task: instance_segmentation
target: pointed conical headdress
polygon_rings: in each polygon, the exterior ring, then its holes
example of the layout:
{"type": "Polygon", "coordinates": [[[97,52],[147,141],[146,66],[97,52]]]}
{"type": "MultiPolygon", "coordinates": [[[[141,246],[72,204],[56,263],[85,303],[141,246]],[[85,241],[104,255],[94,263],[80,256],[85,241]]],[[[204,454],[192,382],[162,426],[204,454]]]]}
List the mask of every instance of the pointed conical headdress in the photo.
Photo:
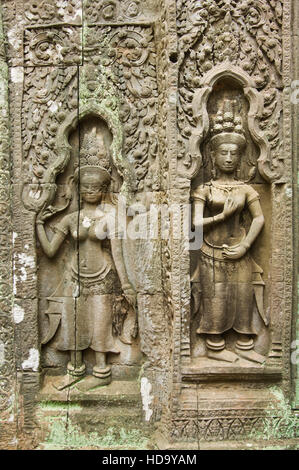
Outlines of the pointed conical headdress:
{"type": "Polygon", "coordinates": [[[223,109],[218,111],[213,125],[211,131],[212,136],[210,141],[213,148],[214,147],[222,143],[234,143],[240,146],[244,146],[246,144],[246,140],[243,129],[242,124],[242,120],[240,116],[235,116],[233,102],[230,100],[225,100],[223,105],[223,109]]]}
{"type": "Polygon", "coordinates": [[[95,125],[90,132],[86,132],[83,139],[82,144],[80,148],[80,173],[81,177],[87,174],[97,174],[104,180],[110,181],[111,177],[110,173],[111,169],[109,155],[102,134],[97,134],[97,129],[95,125]]]}

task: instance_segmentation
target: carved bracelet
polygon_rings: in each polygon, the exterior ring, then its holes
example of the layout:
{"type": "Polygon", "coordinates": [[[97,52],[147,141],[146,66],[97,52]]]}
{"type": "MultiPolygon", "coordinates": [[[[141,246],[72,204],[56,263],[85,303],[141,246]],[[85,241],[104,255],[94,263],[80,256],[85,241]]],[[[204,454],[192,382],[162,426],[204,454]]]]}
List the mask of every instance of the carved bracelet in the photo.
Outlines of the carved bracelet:
{"type": "Polygon", "coordinates": [[[243,241],[240,243],[240,246],[244,247],[246,250],[247,251],[249,250],[250,246],[251,245],[247,242],[243,241]]]}

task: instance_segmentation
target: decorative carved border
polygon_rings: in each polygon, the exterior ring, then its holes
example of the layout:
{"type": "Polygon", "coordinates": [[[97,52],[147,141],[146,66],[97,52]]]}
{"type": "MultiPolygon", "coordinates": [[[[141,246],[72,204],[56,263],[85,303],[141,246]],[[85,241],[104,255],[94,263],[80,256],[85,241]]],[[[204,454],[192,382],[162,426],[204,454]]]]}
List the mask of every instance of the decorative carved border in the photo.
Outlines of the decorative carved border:
{"type": "MultiPolygon", "coordinates": [[[[293,166],[294,170],[293,185],[294,211],[294,220],[299,220],[299,189],[298,166],[299,153],[296,145],[299,141],[299,126],[298,103],[292,106],[293,120],[293,151],[294,159],[293,166]]],[[[297,312],[297,317],[294,318],[294,329],[293,340],[297,340],[296,345],[292,352],[294,355],[299,343],[299,283],[298,268],[296,271],[296,266],[299,267],[299,254],[298,245],[295,241],[299,239],[299,224],[296,224],[294,228],[294,239],[295,243],[293,260],[294,258],[294,276],[295,284],[294,288],[293,309],[294,313],[297,312]]],[[[294,58],[294,70],[293,77],[296,81],[299,80],[299,58],[297,53],[299,46],[299,37],[298,33],[299,29],[299,8],[294,6],[294,19],[292,23],[292,32],[293,46],[292,51],[294,58]]],[[[294,408],[298,410],[299,408],[299,368],[298,351],[297,353],[297,364],[293,364],[292,376],[294,383],[294,408]]]]}
{"type": "MultiPolygon", "coordinates": [[[[290,397],[290,363],[289,350],[291,338],[290,333],[292,319],[293,259],[292,261],[293,245],[292,229],[293,225],[292,198],[289,186],[292,176],[291,162],[292,158],[292,147],[290,138],[291,128],[290,99],[287,88],[290,84],[292,73],[290,48],[291,44],[290,29],[291,21],[290,14],[294,3],[288,0],[284,4],[283,33],[283,53],[286,59],[284,63],[284,83],[285,87],[283,109],[284,114],[283,129],[285,142],[278,159],[274,160],[278,166],[267,168],[268,163],[267,142],[264,140],[264,158],[260,158],[259,169],[263,177],[271,183],[273,216],[272,239],[272,246],[280,248],[272,254],[272,269],[271,308],[275,325],[276,335],[273,339],[273,344],[280,352],[280,357],[271,359],[271,364],[277,372],[277,382],[282,374],[281,388],[284,392],[286,397],[290,397]]],[[[174,345],[181,343],[180,358],[174,347],[174,375],[172,417],[173,428],[171,433],[173,440],[188,440],[189,430],[185,435],[182,430],[187,430],[190,423],[191,434],[195,440],[214,440],[205,433],[211,424],[210,417],[192,419],[191,414],[181,411],[180,398],[181,362],[185,356],[186,346],[183,342],[186,327],[182,321],[187,319],[184,304],[188,290],[182,281],[184,274],[188,277],[186,273],[186,266],[181,261],[180,256],[184,241],[182,236],[181,244],[177,241],[172,243],[172,276],[174,311],[174,345]],[[180,318],[177,314],[180,309],[180,318]]],[[[179,177],[173,178],[177,188],[176,197],[184,200],[178,189],[184,187],[184,193],[188,193],[188,179],[197,172],[196,164],[191,168],[186,164],[184,169],[184,161],[180,161],[179,177]]],[[[255,104],[251,106],[251,125],[254,130],[256,118],[262,111],[261,107],[263,100],[257,99],[259,93],[251,79],[246,86],[242,84],[248,93],[253,90],[249,98],[253,98],[255,104]]],[[[261,427],[275,425],[283,419],[277,416],[273,418],[249,415],[255,410],[245,410],[253,423],[251,429],[257,431],[257,420],[261,420],[261,427]]],[[[199,143],[205,136],[204,114],[201,108],[198,112],[198,118],[201,122],[199,131],[193,135],[196,149],[198,154],[199,143]]],[[[240,419],[240,433],[245,436],[249,434],[241,430],[246,428],[245,422],[248,417],[236,417],[237,410],[227,410],[231,424],[240,419]]],[[[218,430],[225,427],[222,410],[220,417],[211,417],[218,430]]],[[[238,439],[239,433],[233,433],[225,431],[223,439],[238,439]]],[[[178,7],[187,8],[192,3],[187,0],[178,1],[178,7]]],[[[253,137],[259,142],[259,135],[253,133],[253,137]]],[[[190,41],[195,39],[190,32],[190,41]]],[[[206,93],[210,94],[207,86],[206,93]]]]}
{"type": "Polygon", "coordinates": [[[0,440],[2,448],[13,448],[15,444],[12,440],[16,430],[15,404],[16,384],[15,379],[16,375],[14,351],[14,326],[12,316],[13,300],[12,251],[11,196],[11,179],[10,138],[9,107],[8,82],[8,66],[6,60],[4,45],[4,38],[2,26],[2,12],[0,12],[0,130],[1,134],[0,145],[0,440]]]}
{"type": "MultiPolygon", "coordinates": [[[[296,147],[293,147],[293,122],[291,96],[291,83],[295,75],[295,66],[292,54],[293,50],[292,25],[295,21],[295,10],[299,10],[296,0],[284,0],[283,17],[283,83],[284,87],[283,104],[283,134],[284,144],[283,151],[286,158],[285,164],[286,170],[286,177],[284,181],[286,183],[283,187],[283,194],[280,201],[273,201],[273,207],[278,209],[278,215],[274,212],[273,217],[277,218],[284,211],[285,223],[285,234],[284,272],[284,327],[282,338],[284,346],[283,357],[285,380],[285,393],[290,394],[289,383],[291,379],[291,366],[290,347],[292,339],[292,317],[296,314],[296,310],[293,310],[293,297],[296,287],[294,284],[295,279],[294,272],[297,268],[295,261],[294,250],[297,250],[298,244],[294,238],[294,222],[295,224],[293,201],[295,194],[293,190],[293,184],[297,179],[295,162],[297,162],[296,147]]],[[[279,186],[278,184],[275,191],[279,192],[279,186]]]]}
{"type": "Polygon", "coordinates": [[[202,442],[249,439],[257,440],[260,439],[283,438],[299,438],[299,427],[295,427],[289,428],[287,420],[281,416],[266,416],[253,410],[244,417],[239,412],[231,413],[224,417],[223,414],[216,416],[205,418],[191,418],[173,419],[172,426],[171,439],[175,441],[193,441],[202,442]]]}
{"type": "Polygon", "coordinates": [[[46,66],[53,65],[58,66],[67,65],[82,64],[82,28],[79,26],[63,24],[56,24],[58,25],[27,27],[24,31],[24,65],[32,67],[37,66],[46,66]]]}
{"type": "MultiPolygon", "coordinates": [[[[47,169],[41,182],[42,192],[41,196],[37,199],[31,196],[31,184],[27,183],[23,185],[23,201],[27,209],[37,212],[42,208],[44,204],[51,204],[55,196],[56,188],[55,182],[57,175],[63,172],[69,162],[71,154],[71,147],[68,140],[70,132],[75,129],[79,122],[86,116],[91,115],[100,117],[106,122],[113,136],[113,141],[111,147],[111,152],[114,163],[120,174],[124,177],[125,181],[132,181],[133,177],[132,170],[128,163],[123,161],[122,154],[122,144],[123,140],[122,127],[118,117],[118,110],[114,111],[107,105],[107,101],[114,95],[107,92],[107,78],[104,84],[102,78],[101,82],[103,94],[98,94],[94,95],[88,91],[86,84],[86,79],[83,68],[80,75],[80,96],[84,96],[83,100],[79,102],[79,109],[74,111],[68,116],[60,127],[57,134],[55,147],[56,159],[47,169]]],[[[123,188],[124,193],[128,188],[123,188]]]]}

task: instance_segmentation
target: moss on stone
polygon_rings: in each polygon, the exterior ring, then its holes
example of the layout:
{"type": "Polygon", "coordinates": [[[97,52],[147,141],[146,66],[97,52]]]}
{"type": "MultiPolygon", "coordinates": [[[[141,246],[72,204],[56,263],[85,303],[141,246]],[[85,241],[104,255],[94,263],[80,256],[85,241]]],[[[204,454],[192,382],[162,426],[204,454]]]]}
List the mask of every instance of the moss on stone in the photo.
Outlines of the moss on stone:
{"type": "Polygon", "coordinates": [[[252,431],[249,437],[255,440],[268,440],[291,439],[299,437],[299,418],[298,413],[295,412],[287,401],[281,390],[276,387],[271,387],[271,393],[277,398],[277,402],[274,406],[273,402],[266,412],[264,425],[262,430],[256,431],[252,431]]]}
{"type": "Polygon", "coordinates": [[[128,431],[123,428],[109,427],[105,435],[99,435],[96,431],[88,434],[82,433],[79,427],[69,423],[64,424],[59,421],[53,421],[50,425],[50,431],[46,440],[41,447],[46,450],[57,449],[89,449],[93,448],[102,449],[106,448],[111,449],[123,448],[122,449],[132,448],[137,450],[146,449],[149,442],[148,438],[143,435],[138,429],[130,430],[128,431]]]}
{"type": "Polygon", "coordinates": [[[39,405],[40,409],[45,410],[71,410],[69,409],[76,410],[81,410],[82,408],[80,404],[78,403],[70,402],[50,401],[44,401],[46,402],[41,402],[39,405]]]}

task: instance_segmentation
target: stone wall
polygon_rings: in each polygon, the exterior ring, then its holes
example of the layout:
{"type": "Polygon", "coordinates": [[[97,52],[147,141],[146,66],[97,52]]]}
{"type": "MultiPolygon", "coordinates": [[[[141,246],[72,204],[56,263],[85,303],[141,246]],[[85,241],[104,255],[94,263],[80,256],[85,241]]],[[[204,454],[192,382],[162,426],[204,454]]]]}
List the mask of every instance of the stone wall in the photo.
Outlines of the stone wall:
{"type": "Polygon", "coordinates": [[[298,438],[298,398],[296,346],[297,301],[297,151],[298,9],[295,1],[155,0],[68,0],[1,0],[2,17],[0,35],[0,118],[1,122],[0,159],[0,447],[5,449],[56,448],[187,446],[197,448],[208,442],[281,440],[298,438]]]}

